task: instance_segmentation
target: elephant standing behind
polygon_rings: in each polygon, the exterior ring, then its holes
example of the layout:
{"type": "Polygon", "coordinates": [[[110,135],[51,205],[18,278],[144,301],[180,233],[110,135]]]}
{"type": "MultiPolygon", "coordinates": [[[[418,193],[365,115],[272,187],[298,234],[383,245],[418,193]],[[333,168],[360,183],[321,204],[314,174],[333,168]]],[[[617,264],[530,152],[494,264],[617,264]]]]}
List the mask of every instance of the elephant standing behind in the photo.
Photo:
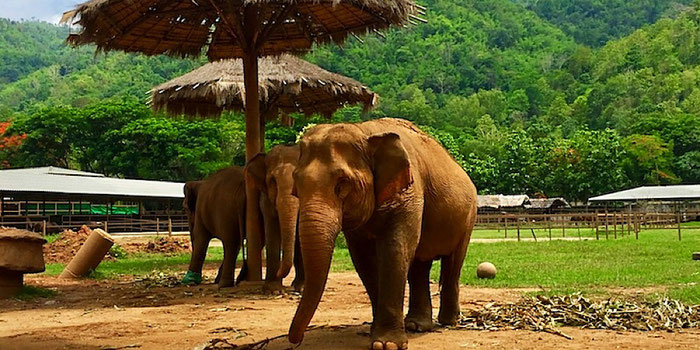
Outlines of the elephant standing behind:
{"type": "Polygon", "coordinates": [[[319,125],[308,131],[300,141],[300,156],[294,178],[300,206],[299,233],[307,278],[302,298],[290,327],[289,340],[293,343],[300,343],[322,297],[330,267],[336,236],[343,230],[354,265],[367,291],[372,305],[373,319],[370,336],[372,349],[390,349],[407,348],[408,342],[405,329],[417,331],[429,330],[433,326],[429,276],[432,260],[441,259],[441,294],[438,321],[443,324],[455,324],[459,313],[459,278],[476,216],[476,189],[469,177],[443,147],[408,121],[396,119],[380,119],[357,124],[319,125]],[[403,311],[406,279],[410,285],[409,310],[405,319],[403,311]]]}
{"type": "Polygon", "coordinates": [[[271,149],[268,154],[259,154],[247,163],[246,170],[246,179],[252,182],[261,193],[260,200],[260,208],[264,221],[265,243],[267,259],[267,266],[264,290],[270,292],[282,290],[282,279],[288,275],[292,266],[295,266],[295,278],[291,285],[297,290],[301,290],[304,282],[304,273],[302,260],[297,239],[297,224],[299,207],[298,200],[293,194],[294,185],[293,174],[299,158],[299,148],[297,144],[290,146],[277,146],[271,149]],[[283,254],[280,262],[280,250],[283,254]]]}
{"type": "MultiPolygon", "coordinates": [[[[244,174],[243,168],[234,166],[220,170],[203,181],[187,182],[184,189],[185,195],[184,205],[188,218],[192,248],[192,255],[188,271],[182,283],[201,284],[201,273],[209,243],[212,238],[219,238],[223,244],[224,258],[218,273],[216,280],[220,287],[229,287],[234,285],[235,264],[245,233],[245,197],[244,174]]],[[[244,275],[245,265],[240,275],[244,275]]]]}

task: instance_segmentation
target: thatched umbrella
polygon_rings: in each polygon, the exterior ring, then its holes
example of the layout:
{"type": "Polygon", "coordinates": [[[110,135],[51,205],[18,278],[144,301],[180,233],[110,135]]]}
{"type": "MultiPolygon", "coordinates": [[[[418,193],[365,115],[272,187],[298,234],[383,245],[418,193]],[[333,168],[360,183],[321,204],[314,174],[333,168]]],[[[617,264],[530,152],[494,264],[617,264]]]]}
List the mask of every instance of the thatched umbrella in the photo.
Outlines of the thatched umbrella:
{"type": "MultiPolygon", "coordinates": [[[[259,59],[259,90],[261,109],[261,123],[294,113],[303,113],[307,115],[318,114],[329,117],[344,105],[362,104],[367,111],[378,104],[378,96],[365,86],[350,78],[327,71],[315,65],[289,54],[279,56],[259,59]]],[[[245,92],[242,60],[232,59],[209,63],[188,73],[157,86],[151,90],[151,105],[157,111],[162,110],[172,115],[183,115],[206,117],[217,117],[225,110],[245,110],[245,92]]]]}
{"type": "MultiPolygon", "coordinates": [[[[118,50],[144,53],[148,55],[165,54],[176,56],[199,56],[206,46],[208,59],[243,58],[246,109],[246,159],[251,160],[260,149],[260,127],[258,85],[258,57],[293,52],[301,53],[309,50],[313,45],[330,42],[341,43],[350,35],[363,34],[369,30],[376,30],[422,20],[414,15],[422,10],[411,0],[90,0],[63,15],[63,22],[73,22],[81,27],[80,33],[71,34],[68,40],[75,45],[96,43],[98,51],[118,50]]],[[[247,231],[249,239],[249,280],[261,280],[261,238],[259,220],[252,208],[256,200],[252,186],[247,184],[248,195],[247,231]]]]}

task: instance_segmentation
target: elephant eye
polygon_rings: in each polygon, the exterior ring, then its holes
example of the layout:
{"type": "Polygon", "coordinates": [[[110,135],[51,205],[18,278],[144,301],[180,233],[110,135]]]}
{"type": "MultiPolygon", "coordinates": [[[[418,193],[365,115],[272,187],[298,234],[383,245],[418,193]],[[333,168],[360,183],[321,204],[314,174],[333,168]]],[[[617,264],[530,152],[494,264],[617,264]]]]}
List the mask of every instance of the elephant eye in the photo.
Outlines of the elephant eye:
{"type": "Polygon", "coordinates": [[[350,179],[346,177],[342,177],[336,186],[335,191],[336,194],[339,198],[344,199],[348,196],[351,191],[352,187],[352,184],[350,179]]]}

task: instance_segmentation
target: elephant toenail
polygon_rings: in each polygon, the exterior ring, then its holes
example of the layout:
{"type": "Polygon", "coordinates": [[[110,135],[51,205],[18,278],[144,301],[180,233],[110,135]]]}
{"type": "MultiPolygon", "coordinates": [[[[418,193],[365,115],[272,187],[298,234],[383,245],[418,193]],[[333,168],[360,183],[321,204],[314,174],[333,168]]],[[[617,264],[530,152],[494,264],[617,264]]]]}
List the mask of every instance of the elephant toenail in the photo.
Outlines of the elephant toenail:
{"type": "Polygon", "coordinates": [[[407,322],[406,325],[406,329],[410,331],[416,331],[417,329],[417,324],[413,322],[407,322]]]}
{"type": "Polygon", "coordinates": [[[391,342],[387,342],[385,346],[385,349],[388,350],[398,350],[398,345],[395,343],[391,342]]]}
{"type": "Polygon", "coordinates": [[[384,344],[383,346],[382,342],[376,341],[374,343],[373,341],[372,348],[374,350],[383,350],[384,348],[384,344]]]}
{"type": "Polygon", "coordinates": [[[401,350],[408,350],[408,343],[403,343],[401,346],[401,350]]]}

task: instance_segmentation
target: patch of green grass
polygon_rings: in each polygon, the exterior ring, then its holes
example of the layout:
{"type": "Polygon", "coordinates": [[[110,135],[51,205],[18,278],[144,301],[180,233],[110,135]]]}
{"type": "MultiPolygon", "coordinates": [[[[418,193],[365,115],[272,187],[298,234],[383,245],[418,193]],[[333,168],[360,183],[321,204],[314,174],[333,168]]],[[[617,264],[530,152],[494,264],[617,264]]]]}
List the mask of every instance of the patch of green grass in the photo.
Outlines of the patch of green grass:
{"type": "MultiPolygon", "coordinates": [[[[691,253],[700,248],[700,230],[687,230],[683,232],[683,241],[677,241],[677,232],[673,230],[643,230],[638,241],[632,235],[616,239],[559,241],[521,242],[471,243],[463,269],[461,281],[470,285],[497,288],[542,288],[546,293],[565,294],[576,291],[602,295],[606,288],[623,288],[657,286],[670,287],[669,295],[690,303],[697,303],[700,298],[700,290],[697,286],[677,287],[691,283],[700,283],[700,261],[691,260],[691,253]],[[478,264],[485,261],[493,262],[499,271],[497,277],[492,280],[477,279],[475,272],[478,264]]],[[[347,250],[335,248],[332,271],[346,271],[354,269],[347,250]]],[[[431,274],[432,280],[439,280],[439,262],[434,262],[431,274]]]]}
{"type": "MultiPolygon", "coordinates": [[[[139,253],[137,254],[131,254],[124,258],[111,261],[104,261],[98,266],[97,270],[91,273],[90,277],[100,279],[114,278],[123,275],[145,275],[155,270],[165,272],[185,271],[186,267],[189,263],[191,254],[187,253],[171,256],[167,256],[163,254],[147,254],[139,253]]],[[[207,256],[206,263],[213,263],[220,264],[223,259],[223,249],[220,247],[210,247],[207,256]]],[[[53,264],[47,264],[45,274],[50,275],[59,275],[66,266],[63,264],[55,263],[53,264]]]]}
{"type": "Polygon", "coordinates": [[[50,244],[54,242],[59,238],[60,238],[60,234],[56,233],[58,234],[47,234],[45,237],[44,235],[45,240],[46,238],[47,244],[50,244]]]}
{"type": "Polygon", "coordinates": [[[680,300],[688,304],[700,305],[700,283],[695,283],[694,285],[690,285],[674,287],[668,290],[667,294],[670,298],[680,300]]]}
{"type": "Polygon", "coordinates": [[[55,296],[59,293],[54,290],[40,287],[25,285],[20,292],[15,298],[22,300],[30,300],[38,298],[50,298],[55,296]]]}

